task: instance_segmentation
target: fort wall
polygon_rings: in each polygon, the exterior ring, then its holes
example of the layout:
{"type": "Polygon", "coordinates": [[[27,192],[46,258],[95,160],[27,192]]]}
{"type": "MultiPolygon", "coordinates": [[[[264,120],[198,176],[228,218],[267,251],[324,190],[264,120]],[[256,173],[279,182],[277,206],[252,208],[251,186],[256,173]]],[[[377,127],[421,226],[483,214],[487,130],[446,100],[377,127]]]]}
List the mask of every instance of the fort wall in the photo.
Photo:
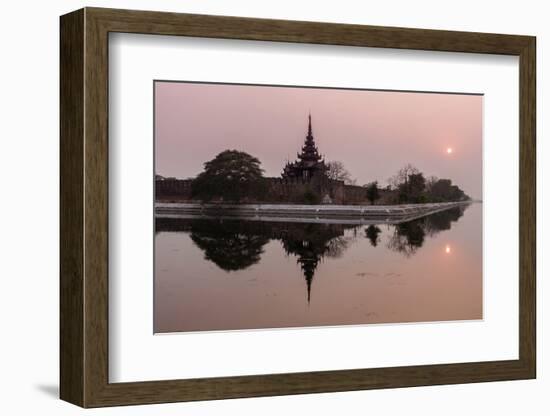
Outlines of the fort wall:
{"type": "MultiPolygon", "coordinates": [[[[265,191],[262,195],[246,198],[245,203],[290,203],[301,204],[306,203],[321,204],[335,204],[366,205],[370,203],[367,198],[366,190],[363,186],[348,185],[341,181],[326,179],[315,179],[310,180],[282,178],[265,178],[265,191]]],[[[192,193],[192,179],[183,180],[177,179],[155,180],[155,197],[157,201],[193,202],[192,193]]],[[[379,189],[380,198],[375,204],[384,204],[393,203],[394,192],[383,189],[379,189]]]]}
{"type": "Polygon", "coordinates": [[[155,180],[155,200],[164,200],[168,201],[172,200],[177,201],[191,201],[192,199],[191,195],[192,187],[192,180],[190,179],[183,180],[179,179],[165,179],[161,180],[155,180]]]}

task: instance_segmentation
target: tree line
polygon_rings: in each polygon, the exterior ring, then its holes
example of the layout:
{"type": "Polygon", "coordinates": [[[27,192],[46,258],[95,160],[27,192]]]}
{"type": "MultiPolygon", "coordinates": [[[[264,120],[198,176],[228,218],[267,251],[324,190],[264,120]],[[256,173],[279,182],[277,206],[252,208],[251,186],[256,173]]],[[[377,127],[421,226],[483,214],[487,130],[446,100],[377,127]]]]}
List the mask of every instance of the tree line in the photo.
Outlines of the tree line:
{"type": "Polygon", "coordinates": [[[440,202],[463,201],[471,199],[465,192],[456,185],[454,185],[450,179],[441,179],[434,176],[427,178],[415,167],[410,164],[408,164],[402,168],[388,181],[390,188],[396,192],[397,203],[423,203],[440,202]]]}
{"type": "MultiPolygon", "coordinates": [[[[224,200],[236,202],[251,195],[264,195],[268,191],[259,159],[245,152],[234,150],[224,150],[211,160],[204,163],[204,170],[192,181],[192,197],[205,201],[220,198],[224,200]]],[[[427,178],[414,166],[407,164],[388,180],[388,186],[384,188],[380,187],[377,181],[363,185],[365,192],[365,198],[372,204],[376,204],[381,197],[383,191],[390,195],[391,203],[419,203],[461,201],[471,199],[468,195],[449,179],[440,179],[433,176],[427,178]]],[[[338,161],[327,162],[327,179],[342,181],[347,185],[355,185],[356,181],[352,179],[351,175],[342,162],[338,161]]]]}

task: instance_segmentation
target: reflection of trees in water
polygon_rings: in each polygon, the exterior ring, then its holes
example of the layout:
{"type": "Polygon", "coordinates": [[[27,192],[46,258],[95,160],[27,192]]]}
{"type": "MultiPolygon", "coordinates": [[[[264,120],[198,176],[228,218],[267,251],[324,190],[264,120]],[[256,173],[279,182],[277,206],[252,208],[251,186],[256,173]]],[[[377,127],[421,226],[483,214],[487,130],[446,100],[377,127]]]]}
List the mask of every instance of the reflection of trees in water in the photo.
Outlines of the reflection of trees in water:
{"type": "Polygon", "coordinates": [[[326,249],[324,256],[331,258],[340,258],[350,245],[355,239],[351,237],[342,236],[338,236],[333,238],[327,242],[326,249]]]}
{"type": "MultiPolygon", "coordinates": [[[[267,222],[231,219],[202,219],[156,218],[156,231],[187,231],[195,245],[203,251],[205,259],[214,263],[223,270],[228,271],[243,270],[259,262],[264,251],[264,245],[271,240],[279,240],[287,254],[295,256],[300,267],[307,286],[307,298],[310,302],[312,281],[319,263],[324,257],[335,258],[341,257],[356,238],[357,230],[362,226],[335,224],[267,222]],[[356,231],[352,237],[344,235],[347,229],[356,231]]],[[[431,237],[444,230],[450,230],[452,222],[456,222],[462,215],[468,205],[464,205],[427,216],[423,218],[392,226],[393,232],[388,239],[387,248],[407,256],[414,255],[423,244],[427,236],[431,237]]],[[[370,225],[364,229],[365,237],[376,248],[380,240],[381,229],[375,225],[370,225]]]]}
{"type": "Polygon", "coordinates": [[[408,257],[416,253],[417,249],[422,246],[424,242],[425,232],[421,220],[416,220],[405,223],[397,224],[394,229],[394,231],[388,242],[387,247],[392,250],[403,254],[408,257]]]}
{"type": "Polygon", "coordinates": [[[245,269],[259,262],[263,251],[263,246],[269,241],[269,237],[251,227],[246,223],[237,223],[233,221],[213,220],[192,220],[179,225],[182,226],[187,225],[184,230],[190,232],[190,237],[197,247],[203,251],[205,259],[211,261],[225,271],[233,271],[245,269]]]}
{"type": "Polygon", "coordinates": [[[190,237],[197,247],[203,251],[205,259],[212,262],[225,271],[235,271],[245,269],[259,262],[265,244],[269,241],[269,237],[248,222],[227,221],[219,219],[197,219],[175,218],[155,218],[155,232],[184,232],[189,233],[190,237]]]}
{"type": "Polygon", "coordinates": [[[408,257],[414,254],[423,245],[426,236],[432,237],[442,231],[450,229],[452,222],[457,222],[469,205],[462,205],[447,210],[432,214],[428,216],[415,220],[395,225],[393,233],[388,240],[387,247],[392,250],[403,254],[408,257]]]}
{"type": "Polygon", "coordinates": [[[369,239],[372,246],[375,247],[377,246],[380,240],[379,235],[381,233],[381,229],[378,226],[374,225],[369,225],[365,230],[365,235],[367,239],[369,239]]]}
{"type": "Polygon", "coordinates": [[[429,216],[425,217],[425,223],[424,227],[427,235],[433,236],[442,231],[451,229],[451,224],[458,221],[463,215],[465,210],[471,205],[465,204],[437,213],[433,214],[429,216]]]}

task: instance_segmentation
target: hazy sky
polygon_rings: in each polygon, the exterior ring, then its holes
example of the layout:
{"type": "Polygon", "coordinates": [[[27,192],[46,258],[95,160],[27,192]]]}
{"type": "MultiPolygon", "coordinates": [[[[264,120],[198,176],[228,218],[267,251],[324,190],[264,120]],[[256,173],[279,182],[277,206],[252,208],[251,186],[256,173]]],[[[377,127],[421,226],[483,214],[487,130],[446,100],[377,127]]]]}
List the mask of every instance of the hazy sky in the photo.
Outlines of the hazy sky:
{"type": "Polygon", "coordinates": [[[308,111],[311,111],[314,136],[319,150],[328,161],[341,160],[360,185],[376,180],[385,187],[389,178],[407,163],[413,164],[428,177],[434,175],[441,178],[449,178],[471,196],[477,198],[482,197],[482,96],[374,91],[184,83],[155,82],[155,129],[156,173],[180,178],[195,177],[203,168],[203,164],[225,149],[241,150],[256,156],[261,162],[267,176],[279,176],[287,159],[294,160],[306,136],[308,111]]]}

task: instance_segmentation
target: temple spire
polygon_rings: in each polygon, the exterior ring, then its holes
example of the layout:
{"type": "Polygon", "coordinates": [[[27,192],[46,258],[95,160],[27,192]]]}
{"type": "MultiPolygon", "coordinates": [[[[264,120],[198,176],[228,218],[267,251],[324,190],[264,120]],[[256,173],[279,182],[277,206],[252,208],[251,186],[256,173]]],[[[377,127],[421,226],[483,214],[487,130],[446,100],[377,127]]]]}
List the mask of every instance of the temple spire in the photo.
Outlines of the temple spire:
{"type": "Polygon", "coordinates": [[[325,163],[316,146],[312,131],[312,125],[311,110],[308,114],[308,131],[302,146],[301,148],[301,152],[297,153],[297,159],[296,161],[285,166],[282,175],[283,178],[296,178],[309,181],[311,179],[316,176],[322,179],[325,177],[326,167],[325,163]]]}

